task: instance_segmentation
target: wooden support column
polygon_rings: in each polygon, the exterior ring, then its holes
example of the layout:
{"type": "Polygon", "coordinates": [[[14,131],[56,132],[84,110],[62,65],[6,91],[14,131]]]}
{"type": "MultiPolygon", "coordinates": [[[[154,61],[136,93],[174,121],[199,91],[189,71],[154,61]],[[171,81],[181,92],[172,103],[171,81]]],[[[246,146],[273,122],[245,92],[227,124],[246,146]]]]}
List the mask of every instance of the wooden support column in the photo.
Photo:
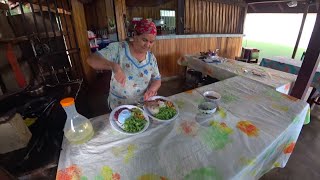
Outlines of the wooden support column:
{"type": "Polygon", "coordinates": [[[309,43],[308,47],[306,51],[305,58],[300,69],[297,79],[290,95],[300,99],[304,99],[312,81],[317,68],[320,61],[320,55],[319,57],[320,51],[320,10],[318,10],[317,15],[317,16],[312,34],[309,43]]]}
{"type": "Polygon", "coordinates": [[[307,4],[306,5],[305,10],[303,16],[300,28],[296,42],[293,52],[292,57],[292,59],[294,59],[297,51],[300,40],[303,30],[306,18],[309,10],[309,6],[311,5],[307,4]]]}
{"type": "Polygon", "coordinates": [[[118,36],[119,41],[121,41],[125,40],[127,36],[125,27],[126,13],[126,4],[125,0],[114,0],[115,12],[116,20],[116,24],[118,36]]]}
{"type": "Polygon", "coordinates": [[[184,18],[185,14],[185,0],[177,0],[178,3],[177,8],[177,16],[176,20],[177,32],[175,33],[180,34],[184,34],[184,33],[185,23],[184,25],[185,19],[184,21],[185,17],[184,18]]]}
{"type": "Polygon", "coordinates": [[[80,58],[82,69],[84,73],[85,77],[84,78],[88,83],[92,82],[94,74],[94,72],[92,68],[87,64],[86,60],[90,54],[90,50],[87,32],[87,28],[85,14],[83,4],[78,0],[71,0],[72,12],[72,16],[74,23],[75,32],[78,43],[80,50],[80,58]]]}

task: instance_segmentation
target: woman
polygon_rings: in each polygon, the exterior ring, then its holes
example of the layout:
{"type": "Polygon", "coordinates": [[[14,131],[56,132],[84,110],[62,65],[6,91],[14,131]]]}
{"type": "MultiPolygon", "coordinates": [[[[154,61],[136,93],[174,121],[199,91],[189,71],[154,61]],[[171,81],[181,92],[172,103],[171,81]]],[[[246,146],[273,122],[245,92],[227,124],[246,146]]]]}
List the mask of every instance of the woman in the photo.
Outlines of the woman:
{"type": "Polygon", "coordinates": [[[153,22],[146,20],[142,20],[135,26],[135,33],[133,37],[133,41],[127,42],[120,42],[112,43],[107,47],[90,56],[87,61],[90,66],[98,70],[112,70],[112,75],[110,83],[110,90],[108,100],[109,105],[111,109],[124,104],[131,104],[147,100],[151,97],[157,94],[157,92],[161,85],[161,77],[158,68],[156,58],[150,51],[155,41],[157,32],[155,24],[153,22]]]}

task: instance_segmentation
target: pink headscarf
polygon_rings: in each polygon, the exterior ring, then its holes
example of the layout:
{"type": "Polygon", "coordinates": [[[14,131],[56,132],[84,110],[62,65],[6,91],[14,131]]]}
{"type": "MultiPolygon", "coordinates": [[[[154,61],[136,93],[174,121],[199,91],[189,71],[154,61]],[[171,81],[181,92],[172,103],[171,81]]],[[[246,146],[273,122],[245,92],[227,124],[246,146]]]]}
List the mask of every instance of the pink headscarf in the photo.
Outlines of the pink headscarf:
{"type": "Polygon", "coordinates": [[[137,23],[135,27],[135,31],[140,34],[150,34],[157,35],[157,31],[156,26],[153,22],[146,19],[143,19],[138,22],[137,23]]]}

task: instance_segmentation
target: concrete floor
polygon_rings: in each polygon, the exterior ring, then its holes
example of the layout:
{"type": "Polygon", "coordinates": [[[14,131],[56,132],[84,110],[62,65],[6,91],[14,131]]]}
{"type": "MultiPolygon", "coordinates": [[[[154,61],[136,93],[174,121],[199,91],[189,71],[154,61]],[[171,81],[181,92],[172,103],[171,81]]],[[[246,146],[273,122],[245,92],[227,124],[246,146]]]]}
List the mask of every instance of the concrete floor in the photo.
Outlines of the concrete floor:
{"type": "MultiPolygon", "coordinates": [[[[261,180],[313,180],[320,179],[320,160],[319,156],[320,152],[320,107],[315,107],[311,113],[311,123],[304,126],[302,130],[295,148],[293,153],[290,158],[285,168],[277,168],[272,170],[261,178],[261,180]]],[[[95,108],[92,112],[92,117],[108,113],[106,109],[106,101],[107,97],[105,94],[105,90],[108,89],[107,84],[105,84],[103,89],[95,88],[93,95],[92,102],[88,103],[93,103],[95,108]]],[[[163,83],[159,91],[158,90],[158,95],[165,96],[169,96],[185,91],[186,87],[184,81],[180,79],[174,79],[163,83]]],[[[104,79],[103,84],[108,81],[108,79],[104,79]]]]}

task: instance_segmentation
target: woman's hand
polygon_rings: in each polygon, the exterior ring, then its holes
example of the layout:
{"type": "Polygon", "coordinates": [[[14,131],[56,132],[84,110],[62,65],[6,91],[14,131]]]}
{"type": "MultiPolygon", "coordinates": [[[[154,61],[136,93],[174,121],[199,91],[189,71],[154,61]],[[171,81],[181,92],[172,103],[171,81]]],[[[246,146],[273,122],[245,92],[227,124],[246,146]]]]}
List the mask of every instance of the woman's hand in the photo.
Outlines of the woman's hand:
{"type": "Polygon", "coordinates": [[[146,101],[151,97],[157,95],[157,91],[154,91],[150,89],[149,89],[145,92],[144,96],[144,100],[146,101]]]}
{"type": "Polygon", "coordinates": [[[118,83],[120,83],[124,88],[126,80],[126,76],[122,69],[121,68],[118,64],[115,64],[112,69],[113,69],[114,75],[115,78],[118,83]]]}

